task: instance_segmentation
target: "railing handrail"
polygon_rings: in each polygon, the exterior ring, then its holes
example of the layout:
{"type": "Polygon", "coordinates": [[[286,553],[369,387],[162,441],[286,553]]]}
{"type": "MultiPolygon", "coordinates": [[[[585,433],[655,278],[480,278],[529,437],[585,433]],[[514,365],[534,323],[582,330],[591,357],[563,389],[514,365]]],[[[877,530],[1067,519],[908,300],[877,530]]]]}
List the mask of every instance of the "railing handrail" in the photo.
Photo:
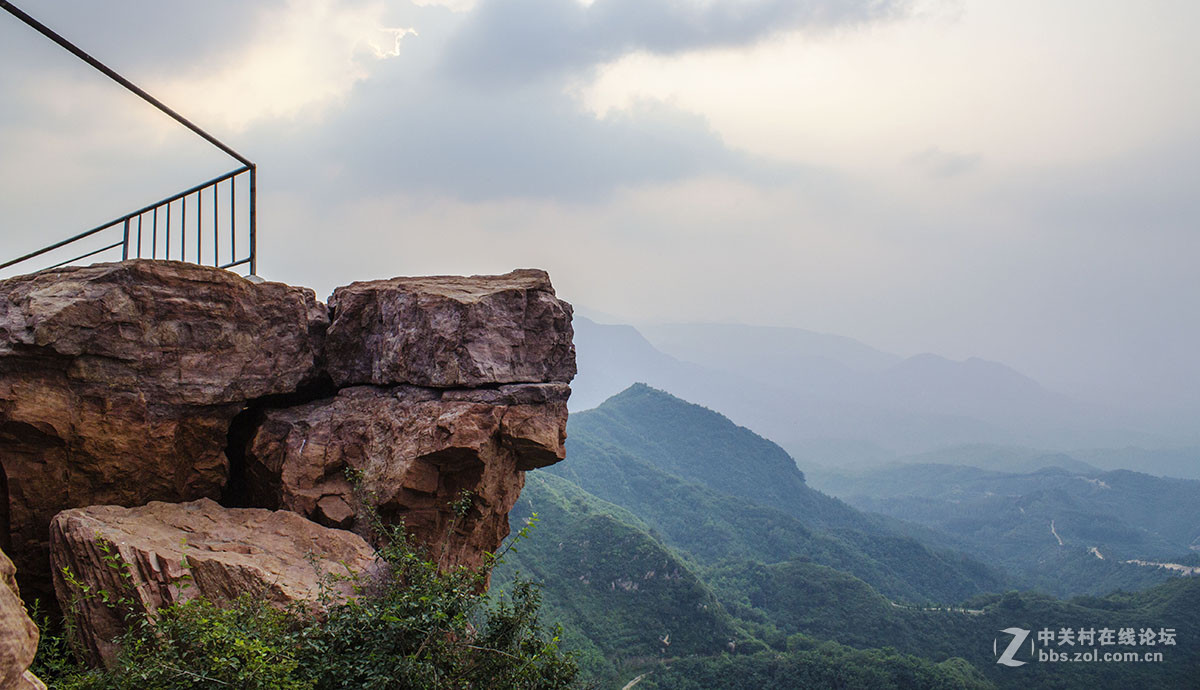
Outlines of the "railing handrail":
{"type": "Polygon", "coordinates": [[[30,26],[125,88],[149,103],[210,143],[246,166],[253,167],[252,162],[163,103],[57,33],[18,8],[6,0],[0,0],[0,6],[30,26]]]}
{"type": "MultiPolygon", "coordinates": [[[[186,213],[187,197],[249,171],[249,199],[248,210],[249,256],[241,260],[231,257],[232,262],[218,267],[227,268],[249,263],[249,273],[254,276],[257,270],[256,241],[256,165],[246,158],[83,50],[6,0],[0,0],[0,7],[179,123],[240,163],[242,167],[133,212],[74,236],[0,265],[0,270],[42,255],[121,224],[126,224],[124,240],[58,264],[54,267],[89,257],[123,245],[123,258],[127,257],[129,249],[128,223],[131,219],[164,206],[168,209],[167,239],[169,255],[170,230],[170,204],[181,199],[186,213]]],[[[220,260],[214,243],[213,263],[218,266],[220,260]]],[[[231,238],[236,236],[236,226],[231,219],[231,238]]],[[[196,262],[204,263],[198,248],[196,262]]],[[[181,222],[181,230],[186,233],[186,226],[181,222]]],[[[186,259],[186,247],[180,256],[186,259]]],[[[141,249],[139,236],[139,255],[141,249]]]]}
{"type": "MultiPolygon", "coordinates": [[[[251,169],[252,166],[244,166],[235,170],[190,188],[184,191],[166,198],[79,234],[0,265],[0,270],[44,254],[93,235],[170,203],[174,202],[208,187],[230,179],[251,169]]],[[[92,253],[121,246],[121,242],[92,253]]],[[[86,258],[90,254],[77,258],[86,258]]]]}

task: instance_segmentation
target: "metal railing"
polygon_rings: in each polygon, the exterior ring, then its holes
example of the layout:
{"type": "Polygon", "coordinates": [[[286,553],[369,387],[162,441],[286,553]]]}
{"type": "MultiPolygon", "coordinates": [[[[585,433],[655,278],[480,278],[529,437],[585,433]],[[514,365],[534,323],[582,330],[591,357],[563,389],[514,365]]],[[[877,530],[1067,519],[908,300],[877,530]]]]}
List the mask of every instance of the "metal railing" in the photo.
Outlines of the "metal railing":
{"type": "Polygon", "coordinates": [[[89,251],[43,268],[54,268],[94,257],[120,248],[122,260],[133,258],[173,259],[207,265],[206,254],[212,257],[211,265],[225,269],[246,265],[251,276],[257,273],[256,193],[257,189],[256,165],[75,45],[7,1],[0,0],[0,8],[5,10],[190,130],[240,163],[241,167],[79,234],[4,263],[0,265],[1,270],[47,255],[92,238],[99,238],[101,247],[88,246],[89,251]],[[239,219],[237,195],[238,177],[244,177],[246,245],[244,257],[238,258],[238,237],[239,219]],[[192,199],[194,254],[189,260],[189,199],[192,199]],[[221,218],[227,218],[228,242],[227,250],[221,243],[221,218]],[[212,237],[211,248],[205,249],[205,236],[212,237]],[[228,261],[222,261],[222,250],[227,251],[228,261]],[[221,199],[226,193],[227,202],[222,210],[221,199]],[[121,238],[108,244],[109,239],[117,236],[121,238]],[[175,208],[177,221],[173,222],[172,213],[175,208]],[[211,210],[206,220],[205,205],[211,210]]]}
{"type": "Polygon", "coordinates": [[[255,167],[244,166],[84,232],[0,265],[1,270],[56,251],[95,236],[101,238],[102,246],[43,268],[55,268],[103,254],[120,249],[120,260],[133,258],[174,259],[228,269],[248,264],[250,274],[256,274],[254,221],[255,167]],[[247,221],[249,225],[244,255],[238,259],[238,177],[248,178],[247,221]],[[106,238],[119,238],[109,244],[106,238]],[[222,245],[222,235],[228,238],[222,245]]]}

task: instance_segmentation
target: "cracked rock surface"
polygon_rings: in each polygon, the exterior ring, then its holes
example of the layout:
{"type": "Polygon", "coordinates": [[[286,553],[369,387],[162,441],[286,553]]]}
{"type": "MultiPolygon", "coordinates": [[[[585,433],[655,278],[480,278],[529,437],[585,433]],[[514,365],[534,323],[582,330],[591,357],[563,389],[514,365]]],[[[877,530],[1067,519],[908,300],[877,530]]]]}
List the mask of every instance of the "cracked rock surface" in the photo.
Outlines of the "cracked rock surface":
{"type": "MultiPolygon", "coordinates": [[[[316,529],[362,531],[362,496],[371,494],[383,519],[402,523],[442,566],[475,565],[508,534],[507,515],[524,484],[524,471],[563,460],[569,383],[575,372],[571,305],[557,298],[546,272],[527,268],[498,276],[393,278],[338,287],[326,308],[309,289],[269,282],[254,283],[230,272],[173,261],[136,260],[57,269],[0,281],[0,546],[12,556],[25,598],[53,596],[50,520],[61,511],[98,505],[55,525],[55,560],[94,570],[93,560],[81,556],[85,534],[65,529],[81,520],[118,522],[102,528],[122,531],[119,508],[221,499],[228,507],[286,509],[316,529]],[[450,504],[469,491],[471,504],[460,519],[450,504]],[[362,478],[357,492],[347,479],[348,469],[362,478]]],[[[160,529],[150,523],[130,523],[129,544],[160,529]]]]}

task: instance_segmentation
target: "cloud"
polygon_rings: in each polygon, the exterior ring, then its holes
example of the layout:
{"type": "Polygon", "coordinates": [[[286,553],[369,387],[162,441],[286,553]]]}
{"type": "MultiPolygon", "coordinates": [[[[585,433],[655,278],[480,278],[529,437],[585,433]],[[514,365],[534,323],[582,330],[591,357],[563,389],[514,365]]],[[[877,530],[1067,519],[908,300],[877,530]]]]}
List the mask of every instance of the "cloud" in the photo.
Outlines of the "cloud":
{"type": "MultiPolygon", "coordinates": [[[[40,8],[69,35],[86,35],[95,51],[182,113],[260,163],[282,183],[337,191],[348,199],[402,190],[473,200],[518,197],[585,201],[601,199],[621,188],[719,173],[768,182],[809,173],[800,166],[773,164],[731,149],[704,118],[662,101],[646,99],[602,116],[590,111],[579,95],[574,66],[642,49],[670,52],[705,46],[739,44],[798,26],[833,26],[887,16],[898,10],[899,0],[777,2],[773,0],[693,2],[682,0],[597,0],[588,6],[571,0],[483,0],[472,9],[470,3],[446,2],[388,5],[379,0],[271,0],[263,4],[225,3],[203,8],[188,6],[172,19],[160,7],[105,18],[91,2],[68,0],[74,16],[49,4],[40,8]],[[512,82],[499,89],[486,77],[493,69],[515,74],[523,60],[532,62],[529,70],[553,78],[512,82]],[[470,79],[446,79],[446,67],[476,70],[470,79]],[[190,38],[167,46],[154,43],[173,31],[190,38]],[[111,29],[88,34],[81,28],[88,22],[111,29]],[[150,34],[151,45],[141,46],[129,36],[150,34]]],[[[87,138],[88,126],[60,127],[65,141],[87,138]]]]}
{"type": "Polygon", "coordinates": [[[982,155],[975,153],[960,153],[944,151],[936,147],[932,147],[911,155],[906,158],[907,163],[933,178],[947,178],[956,177],[967,173],[977,168],[982,160],[982,155]]]}
{"type": "Polygon", "coordinates": [[[458,47],[456,28],[473,19],[438,7],[404,17],[420,30],[419,38],[407,39],[401,57],[372,66],[370,77],[355,83],[345,105],[314,126],[293,128],[264,124],[249,135],[259,142],[260,158],[275,161],[278,172],[292,178],[289,184],[310,185],[351,198],[387,194],[400,190],[472,200],[539,197],[571,201],[594,201],[608,197],[614,190],[711,174],[723,174],[771,182],[809,173],[801,166],[773,164],[730,149],[702,117],[661,101],[647,99],[597,117],[564,79],[523,82],[499,90],[471,81],[444,78],[438,69],[458,47]],[[293,144],[303,138],[303,148],[293,144]]]}
{"type": "MultiPolygon", "coordinates": [[[[35,0],[19,3],[26,12],[111,67],[131,78],[149,72],[159,75],[194,69],[216,56],[224,55],[250,43],[258,32],[257,17],[284,9],[287,0],[261,0],[252,4],[239,0],[207,0],[202,3],[139,2],[122,4],[89,0],[35,0]]],[[[20,24],[5,12],[0,19],[20,24]]],[[[21,31],[33,31],[21,25],[21,31]]]]}
{"type": "Polygon", "coordinates": [[[589,4],[559,0],[482,0],[453,40],[447,59],[450,72],[472,81],[508,83],[571,73],[639,50],[663,55],[716,47],[745,46],[778,33],[801,29],[828,29],[893,18],[907,11],[906,0],[596,0],[589,4]]]}
{"type": "MultiPolygon", "coordinates": [[[[303,115],[317,116],[342,100],[356,82],[369,77],[372,62],[399,56],[402,39],[415,33],[411,27],[396,27],[386,20],[387,5],[381,0],[271,0],[249,3],[226,0],[192,4],[138,3],[136,11],[124,11],[117,22],[108,3],[68,0],[61,3],[32,4],[30,13],[100,60],[204,127],[227,131],[243,129],[256,120],[293,118],[303,115]]],[[[59,63],[64,70],[77,67],[68,60],[38,65],[39,72],[59,63]]]]}
{"type": "Polygon", "coordinates": [[[329,107],[340,103],[356,83],[369,77],[373,61],[399,56],[402,39],[417,32],[409,27],[385,27],[383,2],[341,3],[330,0],[288,0],[285,7],[259,17],[260,29],[251,41],[216,60],[210,69],[173,80],[163,94],[209,122],[219,121],[233,130],[244,130],[251,121],[286,119],[304,116],[321,117],[329,107]]]}

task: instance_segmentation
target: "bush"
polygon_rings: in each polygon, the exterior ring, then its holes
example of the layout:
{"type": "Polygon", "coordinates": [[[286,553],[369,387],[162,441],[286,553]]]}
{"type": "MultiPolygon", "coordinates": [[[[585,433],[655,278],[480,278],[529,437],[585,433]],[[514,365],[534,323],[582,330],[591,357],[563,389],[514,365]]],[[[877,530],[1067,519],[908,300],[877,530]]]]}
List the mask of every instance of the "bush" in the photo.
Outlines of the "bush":
{"type": "Polygon", "coordinates": [[[579,673],[573,656],[559,649],[559,629],[544,630],[538,622],[540,591],[530,582],[517,581],[506,595],[489,600],[484,593],[487,577],[499,559],[490,556],[483,569],[441,572],[427,554],[410,544],[401,526],[385,526],[373,517],[380,557],[387,565],[376,575],[353,580],[356,596],[340,602],[324,594],[321,607],[296,606],[280,611],[250,593],[222,606],[201,598],[163,608],[151,616],[134,616],[119,641],[121,653],[110,669],[87,669],[71,652],[69,619],[62,634],[44,634],[34,669],[51,688],[67,690],[161,690],[215,688],[302,690],[411,688],[415,689],[504,688],[537,690],[569,687],[579,673]]]}

